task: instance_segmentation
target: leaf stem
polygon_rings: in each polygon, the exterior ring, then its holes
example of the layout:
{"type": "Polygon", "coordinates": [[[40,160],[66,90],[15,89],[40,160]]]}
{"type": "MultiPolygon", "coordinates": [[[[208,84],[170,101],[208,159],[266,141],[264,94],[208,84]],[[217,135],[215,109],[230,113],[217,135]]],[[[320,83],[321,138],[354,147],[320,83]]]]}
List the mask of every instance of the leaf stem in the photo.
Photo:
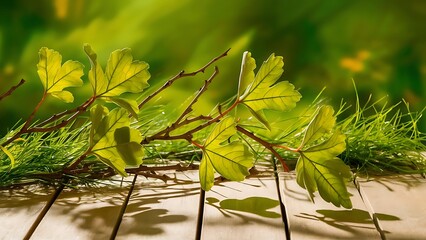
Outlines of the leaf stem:
{"type": "Polygon", "coordinates": [[[236,125],[236,129],[240,132],[256,141],[262,145],[272,153],[280,162],[286,172],[290,171],[288,166],[285,162],[285,161],[280,155],[274,148],[274,145],[258,137],[252,133],[242,127],[238,125],[236,125]]]}
{"type": "Polygon", "coordinates": [[[275,144],[271,144],[273,147],[280,148],[285,150],[294,152],[298,153],[302,150],[300,149],[304,146],[301,146],[297,148],[293,148],[286,146],[275,144]]]}

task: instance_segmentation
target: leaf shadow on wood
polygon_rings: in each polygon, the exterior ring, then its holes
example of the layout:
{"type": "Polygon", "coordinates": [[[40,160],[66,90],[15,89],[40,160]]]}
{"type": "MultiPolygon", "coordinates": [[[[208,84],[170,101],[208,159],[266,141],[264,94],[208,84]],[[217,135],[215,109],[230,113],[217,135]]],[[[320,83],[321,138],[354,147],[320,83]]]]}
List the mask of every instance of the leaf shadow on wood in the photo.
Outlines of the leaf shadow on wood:
{"type": "MultiPolygon", "coordinates": [[[[337,210],[321,209],[315,211],[320,215],[303,213],[296,215],[296,217],[323,222],[330,226],[349,232],[356,234],[359,230],[364,229],[374,229],[373,221],[369,213],[369,212],[359,209],[354,208],[350,210],[337,210]],[[365,224],[365,226],[362,225],[365,224]]],[[[401,220],[399,217],[391,215],[380,213],[375,213],[375,216],[379,219],[385,221],[397,221],[401,220]]]]}
{"type": "Polygon", "coordinates": [[[0,191],[0,211],[3,213],[8,212],[12,212],[16,213],[17,211],[26,210],[30,210],[35,206],[39,206],[41,203],[43,207],[47,201],[51,198],[55,191],[53,188],[51,188],[35,185],[30,186],[25,186],[19,189],[3,190],[0,191]]]}
{"type": "MultiPolygon", "coordinates": [[[[184,207],[187,201],[192,204],[193,208],[198,212],[198,205],[200,190],[199,183],[189,182],[169,182],[165,183],[155,184],[145,183],[135,189],[127,206],[123,221],[120,226],[119,236],[134,235],[142,237],[152,235],[160,235],[164,233],[166,228],[173,228],[173,224],[188,224],[194,227],[194,233],[189,235],[194,236],[197,222],[196,218],[191,216],[191,210],[184,207]],[[194,206],[194,202],[190,198],[194,198],[196,205],[194,206]]],[[[174,236],[178,238],[179,236],[174,236]]]]}
{"type": "Polygon", "coordinates": [[[221,201],[212,197],[208,197],[210,198],[206,198],[207,204],[211,205],[219,210],[226,216],[233,215],[249,220],[245,215],[239,214],[237,212],[254,214],[266,218],[280,218],[282,214],[269,210],[280,205],[279,201],[272,199],[264,197],[250,197],[243,199],[226,199],[221,201]]]}
{"type": "Polygon", "coordinates": [[[399,188],[400,187],[401,187],[408,191],[418,186],[426,183],[426,179],[420,175],[411,175],[397,174],[393,174],[393,175],[371,176],[368,178],[357,178],[357,184],[361,183],[365,183],[367,184],[370,182],[374,182],[379,184],[384,188],[391,192],[392,192],[396,191],[394,190],[395,186],[399,188]]]}
{"type": "MultiPolygon", "coordinates": [[[[119,232],[121,236],[132,235],[145,236],[162,234],[165,228],[172,224],[189,220],[188,216],[177,214],[172,214],[167,208],[167,204],[162,205],[162,202],[168,199],[176,199],[177,202],[180,198],[199,194],[200,190],[198,183],[193,187],[181,187],[187,183],[170,181],[166,183],[163,182],[151,184],[149,179],[142,184],[136,184],[124,214],[120,227],[119,232]]],[[[71,190],[62,194],[54,203],[60,208],[54,215],[68,216],[70,223],[76,225],[81,231],[90,232],[90,235],[100,239],[108,239],[120,216],[120,211],[124,201],[129,191],[129,187],[120,187],[106,187],[95,189],[85,189],[71,190]]],[[[194,226],[196,226],[196,219],[194,219],[194,226]]]]}

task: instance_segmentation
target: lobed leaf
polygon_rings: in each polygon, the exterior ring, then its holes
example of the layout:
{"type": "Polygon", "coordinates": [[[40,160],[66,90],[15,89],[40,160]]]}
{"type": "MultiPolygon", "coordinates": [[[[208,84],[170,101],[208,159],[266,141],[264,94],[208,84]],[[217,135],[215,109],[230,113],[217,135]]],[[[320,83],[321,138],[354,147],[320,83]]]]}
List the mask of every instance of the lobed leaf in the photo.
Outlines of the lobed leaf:
{"type": "MultiPolygon", "coordinates": [[[[346,188],[346,181],[352,177],[352,173],[350,169],[337,155],[341,154],[346,149],[346,136],[339,131],[335,131],[328,139],[318,144],[299,151],[300,155],[296,165],[297,183],[303,188],[307,190],[312,201],[314,197],[314,192],[318,191],[320,195],[325,201],[333,203],[336,206],[342,206],[346,208],[351,208],[352,204],[350,199],[350,195],[346,188]]],[[[335,124],[334,110],[329,106],[324,106],[319,109],[311,122],[306,129],[302,147],[319,139],[333,128],[335,124]]]]}
{"type": "Polygon", "coordinates": [[[292,84],[287,81],[277,82],[282,75],[284,63],[282,57],[277,57],[273,54],[263,63],[255,77],[254,70],[256,66],[255,61],[249,52],[245,52],[243,56],[243,61],[240,76],[238,93],[239,101],[249,108],[253,115],[255,117],[266,126],[269,127],[263,113],[260,111],[267,109],[283,111],[287,111],[295,107],[297,102],[301,99],[301,94],[296,90],[292,84]]]}
{"type": "Polygon", "coordinates": [[[137,118],[137,114],[139,111],[138,104],[135,100],[131,99],[122,98],[116,97],[107,97],[106,99],[107,101],[112,102],[121,107],[127,110],[133,117],[137,118]]]}
{"type": "Polygon", "coordinates": [[[100,105],[96,105],[91,110],[91,114],[92,126],[90,134],[90,154],[93,154],[106,164],[114,169],[123,176],[126,176],[125,168],[131,166],[139,166],[142,162],[142,158],[144,155],[143,149],[140,143],[142,141],[142,137],[139,131],[130,127],[130,120],[125,109],[117,108],[110,112],[104,107],[100,105]]]}
{"type": "Polygon", "coordinates": [[[204,190],[210,190],[213,185],[214,179],[214,171],[216,171],[224,177],[230,180],[241,181],[249,174],[248,169],[253,166],[253,157],[246,146],[242,142],[238,141],[226,142],[233,136],[236,134],[235,122],[232,117],[227,117],[217,124],[205,141],[203,148],[203,156],[200,165],[200,177],[201,185],[204,190]]]}
{"type": "Polygon", "coordinates": [[[297,179],[297,183],[303,188],[307,190],[312,201],[314,197],[313,193],[318,190],[319,194],[326,202],[330,202],[334,205],[338,207],[342,206],[349,209],[353,207],[350,199],[350,195],[346,187],[346,181],[348,179],[343,177],[351,176],[350,168],[340,159],[336,157],[329,159],[313,159],[310,155],[301,154],[296,165],[297,179]]]}
{"type": "Polygon", "coordinates": [[[305,131],[304,139],[303,140],[301,146],[302,147],[308,144],[312,143],[320,138],[325,134],[331,131],[334,126],[336,122],[336,117],[332,114],[334,114],[334,111],[332,107],[328,105],[324,105],[319,108],[315,114],[314,117],[308,125],[305,131]]]}
{"type": "Polygon", "coordinates": [[[249,86],[253,83],[255,76],[254,71],[256,67],[256,63],[254,58],[251,57],[251,53],[247,51],[243,53],[243,55],[241,69],[240,73],[238,91],[238,97],[240,97],[244,98],[243,93],[245,96],[245,91],[246,91],[250,90],[249,86]]]}
{"type": "Polygon", "coordinates": [[[39,52],[39,61],[37,65],[37,72],[44,88],[45,92],[65,102],[73,102],[74,98],[72,94],[68,91],[62,90],[69,87],[74,87],[81,86],[83,82],[80,77],[83,76],[83,65],[76,61],[66,61],[62,66],[62,56],[58,52],[48,48],[42,47],[39,52]]]}
{"type": "Polygon", "coordinates": [[[141,92],[149,86],[148,81],[150,77],[150,74],[148,70],[149,66],[146,62],[138,61],[134,60],[130,49],[126,48],[112,52],[108,61],[105,73],[97,60],[97,56],[89,44],[85,44],[84,49],[91,62],[91,68],[89,72],[89,78],[95,96],[100,97],[108,98],[107,100],[111,101],[134,112],[138,111],[130,101],[123,100],[123,98],[118,99],[117,97],[126,92],[135,93],[141,92]]]}

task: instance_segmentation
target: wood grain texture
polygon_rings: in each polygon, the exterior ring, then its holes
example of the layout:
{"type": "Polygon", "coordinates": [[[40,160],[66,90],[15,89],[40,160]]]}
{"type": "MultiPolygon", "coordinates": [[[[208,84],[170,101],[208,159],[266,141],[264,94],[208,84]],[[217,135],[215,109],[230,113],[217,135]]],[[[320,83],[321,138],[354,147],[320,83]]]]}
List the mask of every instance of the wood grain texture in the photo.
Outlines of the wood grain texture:
{"type": "Polygon", "coordinates": [[[4,190],[0,191],[0,239],[4,240],[15,239],[23,239],[27,232],[31,227],[46,204],[54,195],[54,189],[35,186],[28,186],[17,190],[4,190]]]}
{"type": "Polygon", "coordinates": [[[194,239],[196,234],[200,188],[198,180],[198,171],[189,171],[187,172],[179,172],[167,175],[177,179],[165,182],[151,178],[147,179],[139,175],[135,187],[123,217],[116,239],[194,239]]]}
{"type": "Polygon", "coordinates": [[[296,182],[296,177],[294,172],[286,173],[279,173],[280,181],[280,189],[288,217],[291,239],[352,239],[356,240],[361,239],[381,239],[379,234],[365,205],[354,185],[349,184],[348,190],[353,195],[351,198],[354,208],[350,210],[342,208],[338,208],[331,204],[324,201],[316,194],[314,199],[315,203],[310,200],[306,190],[301,188],[296,182]]]}
{"type": "Polygon", "coordinates": [[[204,206],[204,215],[201,236],[202,240],[219,239],[223,240],[232,239],[286,239],[276,184],[276,182],[273,176],[258,178],[251,178],[247,179],[242,182],[223,182],[219,185],[213,187],[211,191],[206,192],[206,202],[204,206]]]}
{"type": "Polygon", "coordinates": [[[377,219],[380,227],[387,240],[398,239],[398,240],[411,239],[426,239],[426,179],[418,175],[402,175],[396,176],[377,177],[368,181],[365,179],[358,179],[358,183],[360,191],[371,211],[377,219]]]}
{"type": "Polygon", "coordinates": [[[128,177],[123,183],[119,182],[109,182],[98,187],[82,187],[78,189],[64,189],[50,209],[30,239],[38,239],[42,240],[51,239],[59,239],[63,240],[72,239],[109,239],[113,228],[118,218],[123,202],[127,195],[132,177],[128,177]]]}

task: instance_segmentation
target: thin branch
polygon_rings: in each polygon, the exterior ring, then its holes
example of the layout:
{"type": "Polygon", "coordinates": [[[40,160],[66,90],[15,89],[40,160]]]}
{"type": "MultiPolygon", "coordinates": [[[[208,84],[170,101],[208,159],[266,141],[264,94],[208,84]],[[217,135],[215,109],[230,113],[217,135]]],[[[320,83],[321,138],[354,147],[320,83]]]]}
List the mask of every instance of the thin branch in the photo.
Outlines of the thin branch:
{"type": "Polygon", "coordinates": [[[19,83],[17,85],[13,86],[6,92],[1,95],[0,96],[0,101],[4,98],[11,95],[16,89],[25,83],[25,80],[23,79],[21,79],[19,83]]]}
{"type": "Polygon", "coordinates": [[[137,168],[126,169],[126,172],[129,173],[138,173],[144,171],[167,171],[174,170],[179,171],[196,170],[198,169],[198,165],[192,164],[192,163],[187,166],[184,166],[180,164],[171,165],[161,166],[150,166],[142,165],[137,168]]]}
{"type": "MultiPolygon", "coordinates": [[[[176,121],[166,128],[150,137],[144,139],[142,143],[146,144],[153,140],[163,139],[167,139],[171,137],[169,133],[178,128],[197,120],[204,119],[212,119],[211,117],[203,116],[199,116],[194,118],[188,119],[183,120],[183,118],[193,111],[193,106],[198,100],[202,94],[206,91],[208,87],[219,72],[219,70],[216,66],[213,74],[206,80],[204,82],[203,86],[199,89],[197,93],[191,102],[177,119],[176,121]]],[[[193,132],[186,134],[182,134],[180,139],[184,139],[191,142],[193,132]]]]}
{"type": "Polygon", "coordinates": [[[220,59],[226,56],[230,50],[230,47],[229,49],[225,51],[225,52],[218,56],[213,59],[201,68],[193,72],[187,73],[183,70],[173,77],[167,81],[164,85],[148,96],[138,105],[139,110],[140,109],[149,101],[161,92],[172,85],[175,81],[181,78],[185,77],[194,76],[200,72],[204,73],[207,68],[220,59]]]}
{"type": "Polygon", "coordinates": [[[79,114],[86,111],[89,106],[94,102],[95,98],[96,97],[91,97],[85,102],[79,106],[73,109],[70,109],[57,114],[52,115],[51,117],[40,123],[35,126],[35,128],[40,128],[44,126],[65,116],[74,113],[79,112],[79,114]]]}
{"type": "Polygon", "coordinates": [[[35,116],[36,113],[39,109],[45,100],[47,96],[47,94],[48,93],[44,92],[42,97],[38,104],[36,106],[33,111],[28,118],[21,129],[14,135],[6,141],[1,144],[2,148],[6,146],[18,138],[23,134],[27,133],[28,128],[32,121],[35,116]]]}
{"type": "Polygon", "coordinates": [[[242,126],[237,125],[236,128],[238,131],[251,138],[256,141],[262,145],[267,149],[279,160],[283,167],[285,171],[289,172],[289,168],[285,162],[285,161],[273,147],[273,145],[266,141],[256,136],[252,133],[241,127],[242,126]]]}

